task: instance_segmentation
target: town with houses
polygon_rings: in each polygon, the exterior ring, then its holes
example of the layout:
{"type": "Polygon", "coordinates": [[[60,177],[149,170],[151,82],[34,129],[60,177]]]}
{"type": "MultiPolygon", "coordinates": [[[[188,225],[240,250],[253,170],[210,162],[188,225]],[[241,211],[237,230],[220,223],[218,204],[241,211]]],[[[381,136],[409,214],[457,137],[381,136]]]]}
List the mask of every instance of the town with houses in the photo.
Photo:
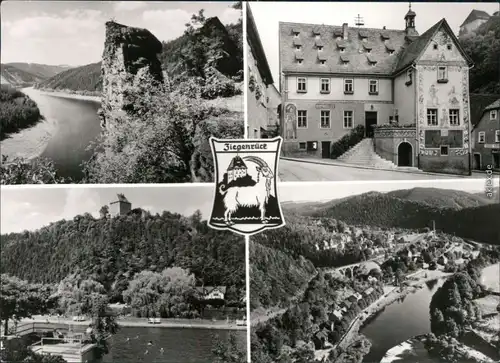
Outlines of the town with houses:
{"type": "MultiPolygon", "coordinates": [[[[498,109],[500,94],[473,93],[470,83],[471,71],[475,64],[462,46],[464,40],[475,36],[481,25],[499,18],[499,11],[489,14],[481,10],[473,10],[457,30],[451,29],[445,17],[420,34],[417,30],[419,15],[410,2],[407,13],[399,15],[401,27],[394,29],[365,27],[363,18],[358,15],[354,22],[335,25],[279,22],[279,48],[266,53],[260,37],[271,35],[259,34],[250,3],[247,13],[247,35],[250,78],[256,82],[248,85],[249,128],[248,137],[273,137],[277,131],[284,139],[281,156],[290,163],[297,161],[314,163],[320,159],[323,163],[347,167],[365,167],[389,178],[394,174],[384,174],[383,170],[425,172],[469,176],[480,170],[499,170],[499,128],[498,109]],[[279,79],[273,79],[269,66],[268,57],[279,58],[279,79]]],[[[292,174],[299,169],[299,164],[293,164],[292,174]]]]}

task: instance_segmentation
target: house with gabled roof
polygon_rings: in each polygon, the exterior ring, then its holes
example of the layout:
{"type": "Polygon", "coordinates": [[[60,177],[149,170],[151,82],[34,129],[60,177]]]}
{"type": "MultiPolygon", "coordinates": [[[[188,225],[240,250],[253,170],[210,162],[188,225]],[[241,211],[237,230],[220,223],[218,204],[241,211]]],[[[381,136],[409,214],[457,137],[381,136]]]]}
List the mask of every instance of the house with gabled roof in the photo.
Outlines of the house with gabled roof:
{"type": "Polygon", "coordinates": [[[280,79],[283,109],[282,116],[283,155],[304,154],[330,159],[332,144],[361,125],[365,128],[365,135],[374,151],[381,157],[400,167],[415,167],[422,170],[466,175],[470,175],[470,140],[469,69],[472,64],[446,20],[442,19],[421,35],[416,31],[416,12],[410,8],[404,17],[404,29],[369,28],[353,27],[345,23],[339,26],[280,22],[279,27],[280,79]]]}
{"type": "Polygon", "coordinates": [[[490,15],[485,11],[473,9],[471,12],[460,26],[459,36],[469,35],[475,32],[479,27],[490,19],[490,15]]]}
{"type": "Polygon", "coordinates": [[[500,169],[500,98],[484,108],[482,116],[480,120],[473,129],[472,134],[473,156],[473,168],[478,170],[495,169],[500,169]]]}
{"type": "Polygon", "coordinates": [[[205,300],[224,300],[226,291],[226,287],[224,286],[203,286],[201,287],[196,287],[196,291],[198,292],[199,296],[200,299],[205,300]]]}
{"type": "Polygon", "coordinates": [[[239,156],[235,156],[231,161],[227,169],[227,182],[230,183],[230,182],[245,176],[247,175],[247,167],[245,163],[241,157],[239,156]]]}

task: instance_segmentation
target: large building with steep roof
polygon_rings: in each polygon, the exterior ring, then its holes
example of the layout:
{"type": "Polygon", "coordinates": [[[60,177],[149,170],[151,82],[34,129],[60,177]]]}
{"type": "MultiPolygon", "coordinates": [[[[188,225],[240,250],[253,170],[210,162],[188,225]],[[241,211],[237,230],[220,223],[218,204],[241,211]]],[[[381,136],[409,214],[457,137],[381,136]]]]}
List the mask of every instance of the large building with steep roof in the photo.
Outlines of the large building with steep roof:
{"type": "Polygon", "coordinates": [[[487,12],[480,10],[473,9],[471,12],[461,25],[460,27],[459,36],[463,36],[465,35],[474,33],[480,26],[489,20],[490,16],[487,12]]]}
{"type": "Polygon", "coordinates": [[[246,165],[242,158],[238,156],[236,156],[231,160],[230,164],[227,169],[227,178],[228,183],[232,182],[233,181],[246,176],[247,174],[247,170],[248,170],[246,165]]]}
{"type": "Polygon", "coordinates": [[[402,21],[405,29],[367,28],[350,26],[346,23],[340,26],[280,22],[279,33],[280,81],[283,107],[282,120],[283,152],[288,155],[306,153],[317,157],[330,158],[332,143],[349,134],[359,125],[365,126],[365,137],[372,138],[375,150],[380,156],[400,166],[417,167],[422,170],[464,174],[470,174],[469,68],[471,63],[445,19],[441,20],[421,35],[416,31],[416,13],[410,8],[402,21]]]}
{"type": "Polygon", "coordinates": [[[117,194],[117,199],[114,201],[110,203],[110,214],[113,216],[122,216],[128,214],[132,209],[132,205],[125,196],[126,195],[119,193],[121,194],[117,194]]]}

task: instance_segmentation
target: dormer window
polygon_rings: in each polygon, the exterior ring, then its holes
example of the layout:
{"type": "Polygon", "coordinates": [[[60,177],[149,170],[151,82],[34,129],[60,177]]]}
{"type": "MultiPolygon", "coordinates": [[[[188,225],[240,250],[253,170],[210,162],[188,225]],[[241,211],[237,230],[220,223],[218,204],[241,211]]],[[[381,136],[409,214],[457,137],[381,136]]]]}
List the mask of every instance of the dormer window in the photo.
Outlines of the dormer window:
{"type": "Polygon", "coordinates": [[[299,53],[296,53],[295,56],[295,58],[298,64],[302,64],[303,63],[303,59],[304,59],[303,55],[299,53]]]}
{"type": "Polygon", "coordinates": [[[393,54],[395,50],[393,46],[391,44],[387,43],[386,42],[385,46],[389,54],[393,54]]]}
{"type": "Polygon", "coordinates": [[[433,49],[436,50],[438,49],[438,44],[436,43],[433,44],[433,49]]]}
{"type": "Polygon", "coordinates": [[[304,60],[300,59],[295,60],[297,61],[297,64],[301,64],[304,62],[302,61],[304,60]]]}
{"type": "Polygon", "coordinates": [[[389,40],[390,38],[389,34],[387,33],[381,33],[381,38],[384,40],[389,40]]]}
{"type": "Polygon", "coordinates": [[[297,29],[292,29],[292,33],[295,38],[298,38],[300,33],[301,32],[297,29]]]}
{"type": "Polygon", "coordinates": [[[440,83],[446,83],[448,82],[447,71],[447,67],[445,66],[438,66],[438,73],[437,82],[440,83]]]}
{"type": "Polygon", "coordinates": [[[364,31],[360,30],[359,33],[359,37],[365,41],[367,39],[368,35],[366,31],[364,31]]]}
{"type": "Polygon", "coordinates": [[[447,49],[450,50],[452,49],[452,45],[451,44],[447,44],[447,49]]]}
{"type": "Polygon", "coordinates": [[[318,40],[317,40],[315,44],[318,51],[322,51],[324,47],[324,45],[322,41],[318,40]]]}
{"type": "Polygon", "coordinates": [[[392,50],[390,50],[388,51],[389,55],[393,55],[394,53],[394,51],[392,50]]]}
{"type": "Polygon", "coordinates": [[[340,48],[340,53],[344,53],[345,52],[345,48],[340,48]]]}
{"type": "Polygon", "coordinates": [[[327,64],[326,63],[326,60],[320,60],[320,64],[323,65],[327,64]]]}
{"type": "Polygon", "coordinates": [[[341,55],[340,58],[341,61],[344,66],[347,66],[349,62],[349,60],[347,56],[343,55],[341,55]]]}
{"type": "Polygon", "coordinates": [[[325,55],[323,54],[319,54],[318,57],[319,63],[323,65],[326,64],[326,60],[327,60],[325,55]]]}
{"type": "Polygon", "coordinates": [[[295,45],[295,50],[301,50],[302,46],[300,45],[295,45]]]}
{"type": "Polygon", "coordinates": [[[368,54],[367,55],[367,59],[370,64],[373,68],[376,65],[377,61],[375,58],[372,58],[374,57],[368,54]]]}
{"type": "Polygon", "coordinates": [[[323,50],[323,46],[322,45],[318,45],[317,47],[318,51],[322,51],[323,50]]]}

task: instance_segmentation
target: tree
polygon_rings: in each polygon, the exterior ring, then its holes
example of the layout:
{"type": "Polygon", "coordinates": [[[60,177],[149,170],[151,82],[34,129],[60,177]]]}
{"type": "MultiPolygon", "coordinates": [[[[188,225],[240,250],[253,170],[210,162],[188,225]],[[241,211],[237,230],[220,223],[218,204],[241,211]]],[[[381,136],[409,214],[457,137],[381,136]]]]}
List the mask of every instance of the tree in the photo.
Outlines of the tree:
{"type": "Polygon", "coordinates": [[[103,205],[99,211],[100,217],[102,219],[104,219],[108,217],[109,215],[109,206],[107,205],[103,205]]]}
{"type": "Polygon", "coordinates": [[[137,316],[142,317],[160,316],[165,318],[176,317],[190,318],[196,316],[193,304],[195,301],[195,278],[189,271],[178,267],[168,268],[159,273],[148,271],[141,272],[131,281],[127,290],[123,292],[124,301],[130,305],[137,316]]]}
{"type": "Polygon", "coordinates": [[[8,328],[9,320],[13,320],[18,321],[23,318],[31,317],[32,315],[45,313],[54,306],[55,301],[51,296],[51,290],[49,286],[37,284],[31,284],[16,277],[5,274],[0,275],[1,282],[0,295],[0,321],[4,321],[4,334],[8,336],[8,328]]]}
{"type": "Polygon", "coordinates": [[[237,338],[235,334],[231,333],[227,341],[222,340],[216,335],[215,340],[214,348],[211,350],[215,357],[213,363],[246,363],[247,359],[245,350],[242,350],[238,344],[237,338]]]}

